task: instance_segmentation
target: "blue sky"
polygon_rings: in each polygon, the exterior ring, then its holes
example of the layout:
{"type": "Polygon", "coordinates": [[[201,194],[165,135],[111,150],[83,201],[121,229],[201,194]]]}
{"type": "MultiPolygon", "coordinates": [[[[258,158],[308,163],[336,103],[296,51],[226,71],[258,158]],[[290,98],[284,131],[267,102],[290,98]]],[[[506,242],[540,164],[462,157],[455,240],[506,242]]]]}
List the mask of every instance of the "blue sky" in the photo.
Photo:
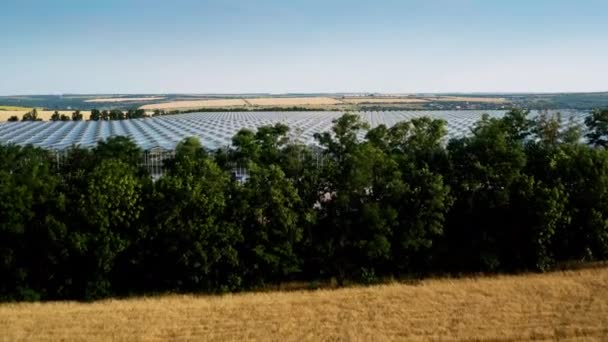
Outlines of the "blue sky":
{"type": "Polygon", "coordinates": [[[0,5],[0,94],[121,93],[369,92],[411,93],[416,92],[501,92],[608,91],[608,1],[604,0],[494,0],[404,0],[400,1],[240,0],[209,1],[179,0],[168,1],[144,0],[1,0],[0,5]]]}

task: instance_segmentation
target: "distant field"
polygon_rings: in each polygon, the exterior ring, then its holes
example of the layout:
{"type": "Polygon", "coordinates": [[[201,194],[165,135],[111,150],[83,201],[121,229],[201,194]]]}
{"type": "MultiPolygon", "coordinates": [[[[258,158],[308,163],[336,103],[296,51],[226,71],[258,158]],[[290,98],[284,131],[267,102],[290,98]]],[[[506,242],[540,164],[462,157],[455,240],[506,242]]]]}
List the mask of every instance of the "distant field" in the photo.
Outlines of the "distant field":
{"type": "Polygon", "coordinates": [[[94,99],[86,100],[83,102],[92,103],[108,103],[125,102],[129,102],[134,101],[132,102],[143,101],[150,101],[161,100],[166,99],[163,97],[124,97],[120,98],[98,98],[94,99]]]}
{"type": "MultiPolygon", "coordinates": [[[[0,121],[6,121],[12,116],[17,116],[21,121],[22,115],[30,111],[32,109],[23,109],[21,110],[0,110],[0,121]]],[[[50,120],[50,118],[55,111],[46,110],[42,111],[43,110],[38,110],[38,117],[44,120],[50,120]]],[[[89,119],[90,111],[81,111],[85,120],[89,119]]],[[[71,117],[73,110],[69,111],[57,111],[61,114],[67,115],[71,117]]]]}
{"type": "Polygon", "coordinates": [[[504,103],[509,102],[504,98],[479,97],[471,97],[449,96],[441,96],[437,97],[426,98],[431,102],[435,101],[444,102],[469,102],[490,103],[504,103]]]}
{"type": "Polygon", "coordinates": [[[259,98],[245,99],[250,104],[256,106],[294,106],[317,105],[334,105],[341,104],[342,102],[333,98],[329,97],[301,97],[279,98],[268,97],[266,98],[259,98]]]}
{"type": "Polygon", "coordinates": [[[355,104],[370,103],[380,103],[384,104],[397,103],[423,103],[428,101],[424,99],[414,98],[393,98],[388,97],[384,98],[348,98],[342,99],[343,102],[355,104]]]}
{"type": "Polygon", "coordinates": [[[23,110],[28,111],[32,109],[27,107],[11,106],[4,106],[0,105],[0,112],[3,111],[19,111],[23,110]]]}
{"type": "Polygon", "coordinates": [[[176,101],[168,102],[164,103],[152,104],[145,105],[140,107],[141,109],[150,110],[158,109],[165,110],[178,110],[203,108],[222,107],[245,106],[246,104],[244,100],[240,99],[214,99],[212,100],[198,100],[176,101]]]}
{"type": "Polygon", "coordinates": [[[157,341],[174,340],[262,340],[295,341],[345,340],[364,341],[439,340],[489,340],[512,341],[537,340],[575,340],[607,341],[608,336],[608,268],[515,276],[425,280],[411,284],[396,284],[328,290],[254,293],[219,296],[172,295],[124,300],[109,300],[91,303],[63,302],[39,303],[0,303],[0,323],[1,339],[9,341],[52,340],[70,341],[133,340],[157,341]]]}

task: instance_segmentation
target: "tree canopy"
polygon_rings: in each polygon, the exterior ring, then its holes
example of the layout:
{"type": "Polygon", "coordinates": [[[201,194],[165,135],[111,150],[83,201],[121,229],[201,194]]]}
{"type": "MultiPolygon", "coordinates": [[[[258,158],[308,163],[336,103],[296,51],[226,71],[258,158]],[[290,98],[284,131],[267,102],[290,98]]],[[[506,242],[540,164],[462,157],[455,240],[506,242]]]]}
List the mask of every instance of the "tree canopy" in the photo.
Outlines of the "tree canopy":
{"type": "MultiPolygon", "coordinates": [[[[448,140],[445,121],[423,117],[387,126],[370,127],[353,113],[335,119],[332,131],[315,135],[318,146],[307,146],[291,139],[289,127],[281,124],[240,131],[233,137],[233,146],[213,151],[205,150],[198,138],[186,138],[177,145],[174,156],[163,162],[164,173],[153,182],[142,160],[144,151],[126,137],[112,137],[91,149],[72,148],[63,155],[30,146],[0,145],[0,298],[6,300],[88,299],[163,291],[214,292],[235,291],[289,281],[375,282],[385,277],[423,276],[436,273],[545,271],[563,262],[602,260],[608,259],[608,113],[604,110],[593,111],[584,128],[569,124],[566,128],[560,117],[544,114],[534,117],[524,110],[511,110],[502,118],[481,117],[468,136],[448,140]]],[[[91,111],[91,121],[141,117],[143,111],[91,111]]],[[[35,109],[26,120],[37,120],[35,109]]],[[[78,111],[71,118],[78,121],[78,111]]],[[[58,112],[54,119],[63,120],[58,112]]]]}

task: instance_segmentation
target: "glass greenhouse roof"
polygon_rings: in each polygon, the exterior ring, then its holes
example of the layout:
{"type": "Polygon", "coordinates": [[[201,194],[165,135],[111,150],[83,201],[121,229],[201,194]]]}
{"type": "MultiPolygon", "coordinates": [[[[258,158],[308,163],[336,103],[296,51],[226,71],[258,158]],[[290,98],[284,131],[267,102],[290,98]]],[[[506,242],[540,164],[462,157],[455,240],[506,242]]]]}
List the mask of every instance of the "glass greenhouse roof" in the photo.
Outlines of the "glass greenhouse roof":
{"type": "MultiPolygon", "coordinates": [[[[260,126],[284,123],[290,127],[290,138],[305,144],[314,144],[314,133],[331,130],[332,122],[344,112],[327,112],[206,112],[182,114],[140,119],[108,121],[0,122],[0,143],[5,144],[32,145],[45,148],[59,150],[74,146],[87,147],[95,146],[97,142],[112,136],[128,136],[144,150],[156,148],[171,150],[185,137],[197,136],[206,148],[213,149],[230,145],[232,137],[242,128],[255,129],[260,126]]],[[[375,111],[357,113],[373,127],[382,124],[391,126],[398,122],[424,116],[446,120],[448,124],[448,138],[456,138],[469,134],[473,125],[485,112],[492,117],[501,117],[506,111],[494,110],[454,110],[452,111],[375,111]]],[[[564,123],[582,124],[588,111],[560,110],[564,123]]]]}

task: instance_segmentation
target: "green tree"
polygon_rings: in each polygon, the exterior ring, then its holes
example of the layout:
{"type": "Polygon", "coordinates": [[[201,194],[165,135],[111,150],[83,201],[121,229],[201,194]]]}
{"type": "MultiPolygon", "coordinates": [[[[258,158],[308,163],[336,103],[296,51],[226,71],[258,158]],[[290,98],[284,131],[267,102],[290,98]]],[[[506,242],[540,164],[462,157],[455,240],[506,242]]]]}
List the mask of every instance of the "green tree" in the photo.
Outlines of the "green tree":
{"type": "Polygon", "coordinates": [[[248,284],[263,284],[267,282],[275,282],[287,279],[300,271],[301,261],[296,253],[296,245],[302,238],[303,230],[300,224],[298,208],[300,199],[295,188],[278,166],[273,164],[262,167],[250,162],[249,166],[250,178],[241,186],[237,185],[234,194],[232,204],[234,212],[234,221],[242,227],[243,241],[240,249],[243,262],[243,273],[248,284]]]}
{"type": "MultiPolygon", "coordinates": [[[[79,111],[81,110],[77,110],[73,112],[71,116],[71,120],[76,121],[82,121],[83,119],[83,114],[79,111]]],[[[98,114],[97,112],[97,120],[99,119],[98,114]]]]}
{"type": "Polygon", "coordinates": [[[608,109],[597,109],[592,111],[591,115],[585,119],[585,125],[587,126],[588,132],[586,136],[589,141],[589,143],[595,146],[599,146],[604,147],[608,146],[608,109]]]}
{"type": "Polygon", "coordinates": [[[53,121],[59,121],[60,119],[60,115],[58,111],[53,111],[55,112],[51,115],[50,120],[53,121]]]}
{"type": "MultiPolygon", "coordinates": [[[[241,277],[238,272],[239,258],[236,246],[242,239],[240,227],[227,220],[229,179],[212,160],[190,148],[179,148],[174,162],[157,184],[151,207],[151,215],[154,219],[146,238],[143,267],[143,279],[160,289],[187,290],[224,291],[238,289],[241,283],[241,277]]],[[[180,145],[197,145],[193,138],[189,138],[180,145]]]]}
{"type": "Polygon", "coordinates": [[[142,185],[135,173],[134,168],[123,161],[118,159],[103,159],[90,173],[83,194],[78,203],[78,212],[83,222],[83,226],[78,230],[73,232],[71,237],[72,245],[80,259],[78,268],[80,285],[84,291],[81,295],[85,298],[95,298],[113,293],[109,275],[115,267],[115,261],[119,256],[132,242],[130,238],[138,227],[137,223],[143,209],[141,194],[142,185]]]}
{"type": "Polygon", "coordinates": [[[440,172],[445,168],[447,157],[442,142],[447,134],[446,121],[419,118],[399,123],[388,129],[381,125],[368,132],[367,137],[372,144],[383,150],[394,165],[392,171],[384,175],[384,186],[380,189],[392,189],[382,197],[383,206],[389,205],[396,209],[398,223],[393,228],[392,245],[394,272],[421,270],[429,267],[431,249],[437,239],[443,235],[443,228],[448,210],[453,203],[449,188],[440,172]]]}
{"type": "Polygon", "coordinates": [[[40,118],[38,118],[38,113],[36,107],[29,112],[25,113],[22,118],[22,121],[42,121],[42,119],[40,118]]]}
{"type": "Polygon", "coordinates": [[[91,112],[89,119],[90,120],[94,121],[98,121],[102,119],[101,116],[101,112],[97,109],[92,109],[91,112]]]}

